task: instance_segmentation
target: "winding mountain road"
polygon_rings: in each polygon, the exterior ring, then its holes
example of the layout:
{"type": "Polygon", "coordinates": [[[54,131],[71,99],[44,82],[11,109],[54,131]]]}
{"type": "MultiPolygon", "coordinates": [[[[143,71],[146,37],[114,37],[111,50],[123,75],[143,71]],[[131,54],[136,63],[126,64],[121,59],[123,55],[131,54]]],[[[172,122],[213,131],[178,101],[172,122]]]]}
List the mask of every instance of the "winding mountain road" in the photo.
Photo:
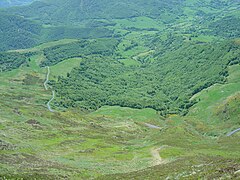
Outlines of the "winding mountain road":
{"type": "Polygon", "coordinates": [[[47,84],[49,80],[50,70],[49,66],[47,66],[47,74],[46,79],[44,83],[45,90],[48,90],[48,88],[47,84]]]}
{"type": "Polygon", "coordinates": [[[54,100],[55,96],[55,92],[53,91],[52,91],[52,98],[48,101],[47,105],[48,109],[50,112],[54,112],[55,111],[51,108],[50,103],[54,100]]]}
{"type": "MultiPolygon", "coordinates": [[[[46,79],[44,83],[45,90],[48,90],[48,84],[50,72],[50,69],[48,65],[47,67],[47,74],[46,79]]],[[[55,111],[51,108],[50,103],[54,100],[55,96],[55,93],[52,89],[52,98],[48,101],[47,106],[47,107],[50,112],[54,112],[55,111]]],[[[50,85],[49,87],[51,88],[50,85]]]]}
{"type": "Polygon", "coordinates": [[[235,130],[230,132],[230,133],[227,134],[227,136],[230,136],[234,134],[239,131],[240,131],[240,128],[239,128],[235,130]]]}

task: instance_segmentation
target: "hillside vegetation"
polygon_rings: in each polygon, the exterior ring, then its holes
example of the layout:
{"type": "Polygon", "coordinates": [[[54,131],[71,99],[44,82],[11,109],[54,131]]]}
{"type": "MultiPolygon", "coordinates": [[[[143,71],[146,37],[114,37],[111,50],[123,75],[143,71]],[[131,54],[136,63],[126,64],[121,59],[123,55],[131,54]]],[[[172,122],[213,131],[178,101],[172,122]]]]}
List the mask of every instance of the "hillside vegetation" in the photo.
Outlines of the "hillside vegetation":
{"type": "Polygon", "coordinates": [[[67,78],[59,78],[57,84],[54,86],[57,90],[57,96],[61,97],[60,102],[56,104],[57,106],[72,107],[80,107],[88,109],[96,109],[104,105],[117,105],[135,108],[152,108],[158,111],[163,115],[170,113],[181,113],[185,114],[187,109],[193,105],[194,101],[189,101],[191,96],[205,88],[210,86],[215,83],[223,83],[228,75],[226,67],[229,64],[238,59],[239,63],[239,47],[229,43],[206,45],[208,44],[200,45],[186,44],[174,52],[167,52],[162,56],[156,56],[153,63],[146,62],[136,66],[127,66],[115,58],[110,59],[109,54],[105,55],[100,51],[101,56],[90,56],[82,61],[79,68],[75,69],[69,74],[67,78]]]}
{"type": "Polygon", "coordinates": [[[4,7],[15,6],[19,6],[29,4],[35,0],[1,0],[0,5],[0,7],[4,7]]]}
{"type": "Polygon", "coordinates": [[[41,26],[37,24],[30,20],[25,19],[19,16],[4,14],[5,13],[0,13],[0,25],[1,23],[0,29],[1,33],[0,34],[0,38],[1,42],[0,47],[0,51],[12,49],[17,49],[30,47],[36,45],[39,41],[39,35],[41,30],[41,26]]]}
{"type": "Polygon", "coordinates": [[[40,0],[31,4],[0,9],[0,160],[0,179],[205,179],[240,179],[239,131],[230,136],[226,135],[240,127],[240,78],[240,15],[239,11],[240,5],[239,0],[160,0],[134,0],[130,1],[106,0],[40,0]]]}
{"type": "Polygon", "coordinates": [[[10,13],[13,18],[30,23],[38,23],[37,32],[34,27],[28,32],[17,31],[11,28],[11,24],[5,21],[0,24],[3,24],[2,32],[7,34],[8,41],[4,40],[6,35],[0,37],[5,42],[3,47],[0,47],[0,51],[10,49],[16,49],[30,47],[39,43],[68,38],[92,38],[121,37],[133,31],[147,31],[159,34],[163,34],[167,32],[171,32],[183,34],[190,39],[211,39],[215,36],[220,36],[217,38],[234,38],[239,37],[239,12],[238,14],[239,5],[239,1],[227,1],[217,0],[205,1],[201,3],[193,0],[171,0],[170,2],[165,0],[160,1],[152,0],[147,2],[143,1],[122,1],[120,2],[116,0],[112,1],[107,0],[101,1],[92,0],[90,1],[79,0],[57,1],[45,0],[47,1],[38,1],[34,2],[28,6],[14,7],[1,10],[3,14],[3,18],[10,13]],[[21,39],[21,43],[15,40],[22,36],[26,33],[28,33],[26,37],[21,39]],[[34,22],[28,20],[34,20],[34,22]],[[11,31],[8,30],[10,27],[11,31]]]}
{"type": "Polygon", "coordinates": [[[137,109],[115,106],[104,106],[92,113],[87,112],[78,108],[73,108],[63,111],[58,110],[54,113],[49,112],[45,104],[51,97],[51,92],[45,90],[43,84],[47,70],[38,66],[42,60],[41,47],[35,49],[35,53],[30,56],[30,60],[17,69],[1,73],[0,81],[1,99],[1,150],[0,157],[5,161],[1,161],[1,177],[10,178],[41,178],[46,179],[50,178],[67,179],[79,178],[86,179],[99,177],[101,179],[128,179],[135,178],[140,179],[160,177],[165,178],[185,177],[194,178],[206,177],[210,178],[227,177],[240,177],[235,173],[239,168],[239,133],[227,138],[226,133],[239,126],[238,98],[239,88],[239,65],[230,66],[229,75],[225,83],[215,86],[198,94],[193,98],[202,99],[191,108],[185,117],[173,115],[166,118],[161,117],[154,109],[137,109]],[[156,159],[151,153],[153,149],[158,149],[161,157],[166,164],[160,164],[156,166],[156,159]],[[160,127],[156,129],[150,127],[146,123],[160,127]],[[205,104],[210,105],[206,112],[205,104]]]}

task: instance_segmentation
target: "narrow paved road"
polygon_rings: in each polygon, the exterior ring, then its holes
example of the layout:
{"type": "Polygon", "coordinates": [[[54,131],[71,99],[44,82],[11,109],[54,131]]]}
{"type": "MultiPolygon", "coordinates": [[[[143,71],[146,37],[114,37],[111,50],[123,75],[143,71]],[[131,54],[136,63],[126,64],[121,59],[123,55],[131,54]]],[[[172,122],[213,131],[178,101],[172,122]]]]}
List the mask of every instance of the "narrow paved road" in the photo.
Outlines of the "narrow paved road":
{"type": "Polygon", "coordinates": [[[44,83],[45,90],[48,90],[48,88],[47,84],[49,80],[50,70],[49,66],[47,66],[47,74],[46,79],[44,83]]]}
{"type": "Polygon", "coordinates": [[[47,104],[47,106],[50,112],[54,112],[55,111],[51,108],[50,104],[53,100],[55,96],[55,92],[53,90],[52,93],[52,97],[47,104]]]}
{"type": "MultiPolygon", "coordinates": [[[[53,90],[52,92],[52,98],[48,101],[47,106],[47,107],[50,112],[54,112],[55,111],[51,108],[50,103],[54,100],[55,96],[55,92],[53,90]]],[[[45,90],[48,90],[48,84],[50,72],[50,69],[48,65],[47,67],[47,72],[46,81],[44,83],[45,90]]]]}
{"type": "Polygon", "coordinates": [[[227,136],[230,136],[239,131],[240,131],[240,128],[237,129],[227,134],[227,136]]]}

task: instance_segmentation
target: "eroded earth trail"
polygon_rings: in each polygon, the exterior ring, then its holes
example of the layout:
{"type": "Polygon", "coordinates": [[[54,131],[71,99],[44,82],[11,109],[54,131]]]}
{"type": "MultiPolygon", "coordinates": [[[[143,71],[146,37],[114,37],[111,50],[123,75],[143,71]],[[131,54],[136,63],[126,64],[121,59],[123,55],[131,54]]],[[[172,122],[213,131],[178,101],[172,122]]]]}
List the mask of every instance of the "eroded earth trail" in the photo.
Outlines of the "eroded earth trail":
{"type": "Polygon", "coordinates": [[[162,158],[159,153],[159,151],[163,149],[164,148],[166,148],[166,146],[162,146],[158,148],[155,148],[151,149],[151,154],[153,158],[153,166],[154,166],[166,163],[166,161],[162,159],[162,158]]]}

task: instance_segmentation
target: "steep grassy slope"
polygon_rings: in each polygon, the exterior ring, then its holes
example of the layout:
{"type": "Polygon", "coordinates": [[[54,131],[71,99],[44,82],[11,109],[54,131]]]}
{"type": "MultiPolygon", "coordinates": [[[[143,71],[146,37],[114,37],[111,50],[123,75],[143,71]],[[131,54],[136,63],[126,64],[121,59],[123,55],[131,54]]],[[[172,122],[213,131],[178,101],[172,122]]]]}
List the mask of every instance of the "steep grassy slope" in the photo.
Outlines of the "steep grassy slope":
{"type": "MultiPolygon", "coordinates": [[[[231,112],[231,117],[222,116],[226,111],[222,108],[217,109],[213,108],[203,112],[195,109],[204,109],[203,104],[210,100],[204,97],[204,91],[195,97],[202,99],[191,108],[189,113],[186,117],[174,116],[163,118],[154,109],[145,109],[139,110],[128,108],[105,106],[96,111],[91,113],[74,108],[64,112],[58,111],[52,113],[47,110],[46,103],[51,97],[51,92],[44,90],[43,84],[47,69],[38,67],[45,58],[40,52],[47,48],[73,42],[69,40],[45,44],[40,47],[18,52],[39,51],[31,56],[28,63],[15,70],[1,73],[0,80],[1,94],[0,98],[1,142],[1,167],[0,176],[10,178],[56,178],[60,179],[73,178],[80,178],[87,179],[99,177],[105,179],[129,179],[133,178],[140,179],[163,177],[161,178],[192,178],[205,177],[209,178],[230,177],[240,177],[237,173],[240,156],[239,152],[238,133],[231,137],[226,137],[225,134],[239,125],[237,118],[239,114],[236,108],[239,102],[235,100],[239,91],[239,65],[231,66],[229,70],[230,75],[226,84],[215,86],[213,90],[209,89],[208,93],[213,94],[210,104],[219,104],[224,107],[229,104],[226,113],[231,112]],[[204,135],[205,131],[210,136],[208,129],[200,129],[199,125],[203,119],[201,118],[203,113],[208,117],[208,112],[215,114],[216,119],[215,124],[221,135],[217,138],[204,135]],[[226,94],[218,100],[218,92],[224,88],[226,94]],[[154,152],[160,152],[161,162],[157,157],[154,152]],[[149,124],[160,127],[152,129],[149,124]],[[230,128],[228,121],[234,122],[230,128]],[[195,125],[191,120],[194,116],[195,125]],[[107,177],[101,175],[113,174],[107,177]],[[126,173],[121,175],[115,173],[126,173]]],[[[49,68],[60,72],[61,66],[56,65],[49,68]]],[[[54,79],[53,74],[49,75],[54,79]]]]}
{"type": "Polygon", "coordinates": [[[226,129],[229,132],[234,129],[238,128],[239,124],[239,113],[238,109],[239,105],[238,101],[239,97],[239,86],[240,88],[239,79],[239,71],[240,65],[237,65],[229,67],[229,72],[232,74],[228,77],[228,81],[223,85],[217,84],[203,91],[195,96],[193,97],[200,100],[197,106],[194,106],[192,110],[189,114],[189,122],[193,123],[199,131],[207,132],[212,135],[217,135],[220,133],[226,133],[226,129]],[[197,121],[194,120],[197,119],[197,121]]]}
{"type": "Polygon", "coordinates": [[[101,177],[97,179],[154,179],[165,178],[196,179],[200,178],[215,179],[221,178],[226,179],[230,178],[237,179],[240,177],[239,170],[240,159],[238,151],[240,147],[239,140],[239,132],[231,137],[226,137],[226,133],[239,127],[239,96],[240,90],[239,79],[240,65],[229,66],[230,75],[227,83],[220,85],[215,85],[197,94],[194,98],[200,98],[201,100],[191,108],[188,115],[184,117],[175,116],[171,116],[165,121],[168,128],[165,130],[166,136],[164,134],[159,134],[161,144],[169,145],[160,151],[160,155],[165,158],[172,159],[169,163],[156,166],[135,172],[105,176],[101,177]],[[193,140],[193,132],[200,134],[205,134],[202,138],[203,144],[198,140],[193,140]],[[215,137],[210,140],[206,138],[207,134],[215,137]],[[191,131],[191,135],[187,134],[186,130],[191,131]]]}
{"type": "MultiPolygon", "coordinates": [[[[90,178],[106,172],[127,172],[134,169],[140,169],[151,165],[152,161],[150,150],[152,143],[149,138],[156,133],[150,131],[142,124],[137,124],[138,119],[127,120],[121,122],[116,118],[112,118],[101,115],[87,115],[83,112],[76,110],[65,112],[57,112],[53,114],[47,111],[45,104],[50,97],[50,91],[45,91],[43,85],[46,69],[40,69],[38,65],[41,60],[41,56],[32,56],[29,63],[29,67],[25,66],[13,71],[1,73],[1,119],[1,160],[1,177],[18,178],[66,178],[73,177],[90,178]],[[132,166],[129,170],[128,162],[131,162],[132,166]],[[133,139],[139,139],[134,142],[133,139]],[[146,140],[149,142],[143,144],[146,140]],[[5,90],[10,88],[10,91],[5,90]]],[[[149,112],[154,114],[156,113],[151,111],[149,112]]],[[[162,122],[158,121],[159,125],[162,122]]]]}

